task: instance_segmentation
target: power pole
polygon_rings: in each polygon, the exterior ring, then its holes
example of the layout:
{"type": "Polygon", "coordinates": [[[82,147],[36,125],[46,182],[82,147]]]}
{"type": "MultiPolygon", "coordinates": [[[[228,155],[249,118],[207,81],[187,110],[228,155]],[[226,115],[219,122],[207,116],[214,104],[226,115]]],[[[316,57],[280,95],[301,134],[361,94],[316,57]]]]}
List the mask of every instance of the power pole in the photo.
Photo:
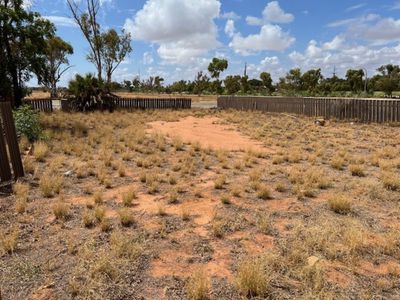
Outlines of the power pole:
{"type": "Polygon", "coordinates": [[[245,78],[247,75],[247,62],[245,62],[244,75],[245,78]]]}

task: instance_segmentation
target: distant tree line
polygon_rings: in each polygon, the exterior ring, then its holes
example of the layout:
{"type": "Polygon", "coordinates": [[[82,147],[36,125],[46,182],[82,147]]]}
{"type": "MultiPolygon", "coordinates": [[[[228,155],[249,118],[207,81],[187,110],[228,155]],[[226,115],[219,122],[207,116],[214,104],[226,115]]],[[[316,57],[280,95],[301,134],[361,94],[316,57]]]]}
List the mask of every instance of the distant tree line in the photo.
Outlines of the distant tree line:
{"type": "Polygon", "coordinates": [[[229,63],[224,59],[213,58],[208,68],[209,74],[202,71],[198,72],[193,80],[180,80],[168,85],[163,85],[164,79],[158,76],[143,80],[142,81],[137,77],[131,81],[125,80],[122,84],[114,83],[114,89],[125,89],[131,92],[175,93],[184,94],[199,94],[256,95],[275,95],[298,96],[335,96],[358,95],[368,96],[377,91],[383,92],[387,96],[391,97],[394,91],[400,90],[400,67],[397,65],[384,65],[377,69],[378,74],[370,78],[366,78],[365,70],[359,69],[351,69],[347,70],[345,77],[341,78],[335,75],[331,77],[324,77],[321,72],[321,69],[312,69],[303,73],[299,68],[291,69],[285,76],[280,78],[278,82],[274,83],[270,73],[266,72],[260,73],[259,77],[251,79],[246,75],[232,75],[226,76],[224,80],[219,79],[221,73],[227,69],[229,63]]]}

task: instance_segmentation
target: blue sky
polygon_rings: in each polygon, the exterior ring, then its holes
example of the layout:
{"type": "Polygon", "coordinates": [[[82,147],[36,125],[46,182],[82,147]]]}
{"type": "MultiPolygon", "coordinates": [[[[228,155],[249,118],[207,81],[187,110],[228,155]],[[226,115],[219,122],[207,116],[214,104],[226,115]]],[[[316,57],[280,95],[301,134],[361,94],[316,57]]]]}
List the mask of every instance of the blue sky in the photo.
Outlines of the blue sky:
{"type": "MultiPolygon", "coordinates": [[[[325,76],[330,76],[335,68],[337,73],[342,76],[347,68],[365,68],[371,76],[380,65],[390,63],[400,64],[400,0],[359,1],[347,0],[328,1],[314,0],[282,0],[278,1],[248,0],[99,0],[101,4],[100,22],[104,29],[112,27],[118,30],[125,29],[132,34],[133,53],[120,66],[115,73],[114,80],[132,79],[139,74],[144,78],[158,75],[164,77],[167,82],[183,79],[192,81],[198,70],[205,70],[212,57],[223,57],[229,60],[229,68],[222,76],[243,73],[244,65],[247,61],[249,77],[257,78],[260,72],[266,71],[271,73],[275,81],[293,67],[299,67],[303,70],[320,67],[325,76]]],[[[69,60],[74,67],[61,79],[64,86],[76,73],[94,72],[94,68],[86,59],[89,48],[81,33],[72,20],[65,0],[25,0],[26,6],[54,22],[57,27],[57,34],[73,45],[75,53],[69,60]]],[[[77,0],[83,5],[87,0],[77,0]]]]}

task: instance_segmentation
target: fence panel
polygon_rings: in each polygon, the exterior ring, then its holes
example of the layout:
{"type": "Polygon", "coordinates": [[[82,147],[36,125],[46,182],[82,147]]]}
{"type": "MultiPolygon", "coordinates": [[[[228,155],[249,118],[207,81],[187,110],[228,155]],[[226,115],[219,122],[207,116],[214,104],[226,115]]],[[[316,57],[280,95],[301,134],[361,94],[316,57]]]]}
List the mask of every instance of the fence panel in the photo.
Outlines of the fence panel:
{"type": "Polygon", "coordinates": [[[221,96],[217,98],[218,108],[226,109],[230,108],[242,110],[259,110],[269,112],[281,112],[299,114],[305,115],[311,117],[323,117],[328,119],[349,120],[355,120],[366,123],[371,122],[379,123],[392,122],[400,122],[400,100],[392,99],[366,99],[344,98],[338,98],[286,97],[251,97],[221,96]]]}
{"type": "Polygon", "coordinates": [[[23,103],[29,105],[34,109],[38,110],[42,112],[53,112],[53,106],[52,99],[46,98],[42,98],[44,99],[25,99],[24,98],[23,103]]]}
{"type": "Polygon", "coordinates": [[[10,102],[0,102],[0,153],[1,157],[0,164],[0,179],[1,183],[7,182],[11,180],[12,178],[16,179],[24,176],[24,172],[21,157],[13,116],[10,102]],[[10,161],[11,163],[13,173],[11,172],[10,161]]]}

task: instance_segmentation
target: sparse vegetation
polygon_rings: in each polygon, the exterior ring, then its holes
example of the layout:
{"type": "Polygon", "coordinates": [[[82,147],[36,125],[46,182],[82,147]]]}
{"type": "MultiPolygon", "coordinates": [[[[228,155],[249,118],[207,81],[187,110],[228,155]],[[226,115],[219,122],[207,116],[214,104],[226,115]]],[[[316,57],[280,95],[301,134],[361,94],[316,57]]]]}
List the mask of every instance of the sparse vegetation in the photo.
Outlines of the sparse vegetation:
{"type": "Polygon", "coordinates": [[[245,257],[239,265],[236,277],[237,286],[244,296],[254,297],[259,296],[265,296],[269,288],[269,279],[265,264],[262,258],[252,257],[245,257]]]}
{"type": "Polygon", "coordinates": [[[330,209],[339,214],[346,214],[350,212],[351,210],[351,203],[353,202],[344,195],[340,195],[336,194],[334,195],[330,195],[328,199],[328,202],[330,209]]]}
{"type": "MultiPolygon", "coordinates": [[[[285,116],[233,111],[214,112],[221,123],[235,124],[242,134],[257,139],[273,151],[248,150],[244,151],[217,150],[153,134],[149,121],[176,120],[189,115],[202,113],[197,122],[207,118],[207,111],[152,111],[131,112],[68,114],[58,112],[41,116],[47,153],[44,159],[37,160],[33,153],[24,153],[24,162],[30,166],[25,179],[14,185],[14,195],[4,201],[2,213],[0,253],[4,259],[4,275],[0,280],[6,295],[14,296],[9,287],[19,267],[17,255],[7,258],[8,254],[21,252],[26,260],[26,268],[40,272],[31,262],[33,249],[45,259],[65,248],[64,263],[53,266],[54,260],[50,260],[46,271],[56,282],[65,281],[78,298],[91,298],[91,291],[98,291],[99,298],[111,298],[122,290],[127,297],[147,296],[140,292],[156,273],[161,285],[173,273],[179,284],[165,292],[172,297],[218,297],[225,299],[245,297],[262,298],[330,298],[362,297],[362,290],[367,289],[380,296],[386,295],[373,278],[363,271],[365,262],[376,261],[369,270],[383,272],[379,277],[391,282],[396,276],[396,260],[399,256],[399,239],[395,228],[387,224],[395,224],[394,204],[397,200],[399,163],[394,146],[377,151],[375,145],[383,135],[388,144],[397,146],[393,127],[374,125],[351,125],[332,122],[322,130],[306,118],[293,119],[285,116]],[[203,267],[207,270],[208,289],[203,289],[194,275],[187,272],[203,267]],[[11,238],[13,230],[6,224],[13,224],[21,231],[17,239],[11,238]],[[352,165],[361,167],[364,176],[352,176],[352,165]],[[342,278],[359,285],[343,285],[334,278],[342,278]],[[277,285],[286,283],[295,279],[297,287],[287,284],[283,290],[277,285]],[[385,264],[394,264],[393,270],[383,271],[385,264]],[[356,129],[360,137],[356,142],[352,137],[356,129]],[[227,278],[221,286],[221,274],[227,278]],[[136,282],[134,293],[131,279],[136,282]],[[379,206],[379,216],[374,213],[379,206]]],[[[29,287],[23,297],[30,297],[29,287]]]]}
{"type": "Polygon", "coordinates": [[[190,277],[187,283],[186,288],[188,299],[193,300],[205,300],[209,299],[209,295],[211,287],[210,281],[204,270],[198,270],[190,277]]]}

